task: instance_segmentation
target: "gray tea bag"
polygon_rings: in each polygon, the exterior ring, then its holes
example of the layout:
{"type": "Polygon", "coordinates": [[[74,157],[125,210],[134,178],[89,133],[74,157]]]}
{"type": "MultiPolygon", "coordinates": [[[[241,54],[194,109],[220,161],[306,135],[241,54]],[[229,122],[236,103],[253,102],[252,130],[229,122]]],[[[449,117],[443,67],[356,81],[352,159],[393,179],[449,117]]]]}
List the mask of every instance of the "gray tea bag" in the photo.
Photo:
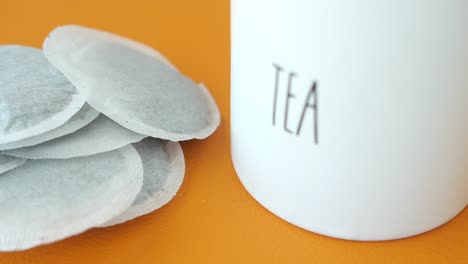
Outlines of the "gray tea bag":
{"type": "Polygon", "coordinates": [[[220,121],[219,111],[211,95],[203,85],[198,85],[180,73],[163,58],[157,51],[136,42],[105,32],[77,26],[61,26],[51,32],[44,42],[43,48],[46,56],[76,87],[91,106],[123,126],[135,132],[153,137],[176,141],[186,140],[196,138],[200,139],[205,138],[215,131],[220,121]]]}
{"type": "Polygon", "coordinates": [[[28,138],[4,144],[0,144],[0,150],[7,150],[20,148],[24,147],[33,146],[57,138],[61,137],[65,135],[70,134],[87,125],[91,122],[98,117],[99,113],[95,110],[88,105],[90,104],[85,104],[82,108],[65,123],[62,125],[54,129],[44,133],[28,138]]]}
{"type": "Polygon", "coordinates": [[[24,250],[32,247],[57,241],[85,231],[93,227],[99,226],[118,215],[131,205],[141,188],[143,179],[143,169],[141,159],[133,146],[129,145],[121,149],[91,156],[70,159],[29,161],[25,165],[0,175],[0,251],[24,250]]]}
{"type": "Polygon", "coordinates": [[[182,183],[185,172],[185,166],[184,157],[181,146],[176,142],[172,142],[151,138],[146,138],[140,142],[132,144],[138,152],[143,162],[144,174],[143,185],[141,190],[132,205],[121,214],[115,218],[105,223],[102,227],[110,226],[122,223],[133,219],[142,215],[147,214],[161,207],[170,201],[175,195],[182,183]]]}
{"type": "Polygon", "coordinates": [[[25,164],[27,160],[28,159],[14,157],[6,155],[0,154],[0,174],[2,174],[6,172],[16,168],[25,164]]]}
{"type": "Polygon", "coordinates": [[[92,122],[74,133],[33,146],[22,148],[3,151],[3,153],[12,156],[31,159],[59,159],[86,156],[113,150],[120,148],[131,143],[140,141],[147,136],[136,133],[125,128],[116,123],[107,117],[101,114],[92,122]]]}
{"type": "Polygon", "coordinates": [[[56,128],[63,124],[82,108],[85,102],[73,85],[45,58],[43,52],[39,49],[24,46],[0,45],[0,145],[24,139],[41,134],[56,128]]]}

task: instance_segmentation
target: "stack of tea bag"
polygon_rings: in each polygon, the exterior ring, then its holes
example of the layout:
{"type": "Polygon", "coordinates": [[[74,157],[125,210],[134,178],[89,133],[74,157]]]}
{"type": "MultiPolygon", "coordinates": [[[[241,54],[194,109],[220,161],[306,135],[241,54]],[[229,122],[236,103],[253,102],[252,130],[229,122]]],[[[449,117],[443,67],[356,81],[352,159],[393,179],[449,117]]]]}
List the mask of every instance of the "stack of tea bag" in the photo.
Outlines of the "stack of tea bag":
{"type": "Polygon", "coordinates": [[[178,141],[207,138],[220,124],[220,113],[206,86],[194,82],[180,73],[165,57],[150,47],[110,33],[73,25],[57,27],[46,38],[42,50],[30,47],[11,45],[0,46],[0,251],[21,250],[63,239],[95,227],[109,226],[125,222],[158,209],[172,199],[181,185],[185,171],[184,156],[178,141]]]}

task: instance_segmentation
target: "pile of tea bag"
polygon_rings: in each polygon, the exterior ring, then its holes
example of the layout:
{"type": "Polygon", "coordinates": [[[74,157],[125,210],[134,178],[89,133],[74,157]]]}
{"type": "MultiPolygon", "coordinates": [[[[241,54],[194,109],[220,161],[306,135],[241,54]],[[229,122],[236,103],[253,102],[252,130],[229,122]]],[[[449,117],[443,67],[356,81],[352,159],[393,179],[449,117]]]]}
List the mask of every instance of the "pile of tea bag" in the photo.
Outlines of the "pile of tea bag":
{"type": "Polygon", "coordinates": [[[42,49],[16,45],[0,45],[0,251],[22,250],[60,240],[95,227],[104,227],[119,224],[156,210],[170,201],[181,186],[185,171],[184,155],[178,141],[206,138],[215,131],[221,121],[219,111],[207,88],[186,77],[159,52],[140,43],[109,33],[79,26],[69,25],[56,28],[46,37],[42,49]]]}

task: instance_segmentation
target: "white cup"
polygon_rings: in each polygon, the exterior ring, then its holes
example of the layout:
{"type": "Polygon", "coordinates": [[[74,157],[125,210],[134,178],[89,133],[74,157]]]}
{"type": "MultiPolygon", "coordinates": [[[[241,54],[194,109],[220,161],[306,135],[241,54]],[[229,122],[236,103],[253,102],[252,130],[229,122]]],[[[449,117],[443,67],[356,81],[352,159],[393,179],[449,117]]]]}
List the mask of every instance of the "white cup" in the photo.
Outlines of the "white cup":
{"type": "Polygon", "coordinates": [[[308,230],[333,237],[356,240],[382,240],[402,238],[430,230],[448,221],[467,206],[468,197],[468,0],[232,0],[232,78],[231,95],[232,159],[239,177],[252,196],[273,213],[293,224],[308,230]]]}

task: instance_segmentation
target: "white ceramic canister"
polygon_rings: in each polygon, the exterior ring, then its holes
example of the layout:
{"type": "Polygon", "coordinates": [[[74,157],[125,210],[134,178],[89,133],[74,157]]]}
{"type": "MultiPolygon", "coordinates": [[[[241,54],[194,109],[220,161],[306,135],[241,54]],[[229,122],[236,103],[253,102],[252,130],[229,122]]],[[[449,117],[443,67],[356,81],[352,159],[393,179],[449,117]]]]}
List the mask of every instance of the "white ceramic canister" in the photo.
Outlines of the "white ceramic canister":
{"type": "Polygon", "coordinates": [[[233,163],[242,182],[255,199],[275,214],[293,224],[308,230],[333,237],[357,240],[382,240],[402,238],[430,230],[448,221],[466,207],[468,200],[468,15],[468,0],[232,0],[232,47],[231,127],[233,163]]]}

